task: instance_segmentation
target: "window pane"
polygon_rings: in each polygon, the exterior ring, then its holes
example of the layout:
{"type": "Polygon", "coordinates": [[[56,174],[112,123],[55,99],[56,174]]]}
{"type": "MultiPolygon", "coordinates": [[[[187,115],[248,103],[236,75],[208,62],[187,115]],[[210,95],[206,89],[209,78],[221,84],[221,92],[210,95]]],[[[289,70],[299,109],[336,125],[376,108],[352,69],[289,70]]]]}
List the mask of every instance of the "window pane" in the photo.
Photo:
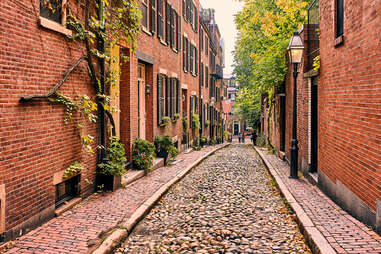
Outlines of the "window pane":
{"type": "Polygon", "coordinates": [[[142,19],[142,25],[147,28],[148,24],[147,8],[148,7],[144,4],[141,5],[142,19]]]}
{"type": "Polygon", "coordinates": [[[51,0],[40,0],[40,16],[56,22],[59,23],[61,23],[61,17],[62,19],[61,11],[62,13],[61,5],[61,1],[51,0]]]}

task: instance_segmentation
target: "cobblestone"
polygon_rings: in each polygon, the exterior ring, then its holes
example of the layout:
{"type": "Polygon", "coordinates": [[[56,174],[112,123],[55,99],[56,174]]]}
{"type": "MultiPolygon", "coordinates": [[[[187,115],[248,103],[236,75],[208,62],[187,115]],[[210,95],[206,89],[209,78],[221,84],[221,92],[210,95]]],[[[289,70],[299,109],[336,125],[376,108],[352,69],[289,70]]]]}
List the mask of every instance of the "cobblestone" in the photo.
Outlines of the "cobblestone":
{"type": "Polygon", "coordinates": [[[134,230],[128,238],[115,253],[310,253],[308,248],[291,214],[284,203],[262,163],[254,156],[254,152],[250,147],[245,145],[234,144],[229,147],[219,151],[214,155],[205,160],[179,183],[173,187],[134,230]]]}

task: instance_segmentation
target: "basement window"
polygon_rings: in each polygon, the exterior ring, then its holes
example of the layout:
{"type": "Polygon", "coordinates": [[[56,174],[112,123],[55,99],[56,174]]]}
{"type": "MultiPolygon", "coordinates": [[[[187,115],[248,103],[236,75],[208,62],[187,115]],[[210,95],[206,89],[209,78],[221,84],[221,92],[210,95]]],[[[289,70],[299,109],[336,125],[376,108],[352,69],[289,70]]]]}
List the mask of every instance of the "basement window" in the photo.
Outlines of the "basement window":
{"type": "Polygon", "coordinates": [[[65,204],[70,200],[78,196],[80,192],[80,175],[71,178],[63,182],[56,185],[56,192],[55,207],[57,208],[65,204]]]}

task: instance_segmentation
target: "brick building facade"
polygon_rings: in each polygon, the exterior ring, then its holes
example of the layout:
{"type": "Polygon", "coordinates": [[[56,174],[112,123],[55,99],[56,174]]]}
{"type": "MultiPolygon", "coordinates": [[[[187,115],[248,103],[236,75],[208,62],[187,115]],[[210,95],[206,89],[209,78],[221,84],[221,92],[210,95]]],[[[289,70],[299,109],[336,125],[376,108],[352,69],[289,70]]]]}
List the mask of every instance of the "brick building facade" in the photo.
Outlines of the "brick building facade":
{"type": "MultiPolygon", "coordinates": [[[[381,40],[379,35],[381,31],[380,18],[376,11],[381,9],[381,2],[369,0],[351,2],[319,0],[312,3],[309,10],[309,24],[303,26],[298,30],[305,47],[303,60],[299,67],[299,74],[297,82],[297,133],[299,152],[298,168],[309,178],[316,183],[338,204],[353,215],[372,227],[379,233],[381,232],[381,184],[380,129],[380,106],[379,91],[381,87],[380,68],[381,40]],[[313,61],[319,54],[321,60],[319,73],[313,69],[313,61]],[[317,31],[319,27],[320,41],[317,31]]],[[[269,116],[265,111],[264,126],[269,126],[269,119],[272,118],[272,124],[267,135],[278,154],[290,161],[290,144],[292,129],[292,110],[293,86],[292,69],[290,65],[284,86],[278,89],[274,98],[274,106],[273,115],[269,116]]]]}
{"type": "MultiPolygon", "coordinates": [[[[13,238],[53,217],[57,206],[57,193],[70,186],[76,189],[75,196],[80,199],[87,196],[93,192],[96,172],[97,156],[84,151],[75,125],[81,121],[79,115],[74,114],[73,120],[65,124],[65,108],[43,99],[21,102],[19,98],[33,94],[45,94],[61,79],[63,74],[80,58],[85,50],[81,44],[70,41],[65,36],[73,33],[65,27],[64,15],[55,17],[45,16],[40,6],[40,1],[5,0],[0,2],[0,90],[3,94],[0,100],[0,234],[5,240],[13,238]],[[73,178],[69,184],[62,179],[63,171],[74,162],[79,162],[85,166],[79,175],[73,178]]],[[[152,0],[143,0],[139,2],[143,15],[141,30],[137,42],[137,50],[132,54],[127,46],[119,45],[110,51],[120,65],[115,66],[121,75],[115,84],[119,87],[119,93],[114,94],[113,105],[120,108],[120,113],[114,113],[117,135],[125,146],[128,159],[130,161],[133,142],[139,137],[153,142],[155,135],[170,134],[180,151],[190,147],[195,136],[190,129],[183,135],[182,118],[186,117],[189,127],[192,121],[192,112],[198,114],[205,111],[205,117],[211,117],[211,97],[204,83],[210,82],[213,71],[205,72],[205,62],[211,70],[216,65],[204,56],[212,52],[218,61],[222,58],[223,51],[213,38],[218,36],[218,28],[210,31],[211,24],[200,18],[201,8],[198,1],[152,0]],[[200,50],[200,30],[203,30],[204,41],[203,50],[200,50]],[[170,118],[169,123],[164,127],[165,116],[170,118]],[[201,85],[200,77],[201,67],[204,85],[201,85]],[[130,57],[126,63],[123,59],[122,55],[130,57]]],[[[90,82],[86,63],[82,61],[58,91],[64,95],[74,99],[85,93],[94,98],[95,94],[90,82]]],[[[99,125],[83,123],[87,133],[99,139],[99,125]]],[[[70,0],[70,8],[82,16],[83,8],[70,0]]],[[[214,116],[219,115],[220,107],[213,111],[214,116]]],[[[208,137],[211,132],[203,131],[203,135],[208,137]]]]}

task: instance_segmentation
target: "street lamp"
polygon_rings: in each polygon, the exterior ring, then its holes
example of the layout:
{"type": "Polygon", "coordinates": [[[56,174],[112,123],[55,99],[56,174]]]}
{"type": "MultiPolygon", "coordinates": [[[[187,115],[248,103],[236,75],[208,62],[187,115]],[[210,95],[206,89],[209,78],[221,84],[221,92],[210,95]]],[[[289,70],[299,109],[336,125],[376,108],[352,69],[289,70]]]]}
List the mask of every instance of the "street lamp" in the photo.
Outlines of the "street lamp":
{"type": "Polygon", "coordinates": [[[294,80],[293,99],[293,123],[292,130],[291,149],[290,147],[291,153],[290,178],[297,179],[298,177],[298,152],[297,129],[297,86],[298,66],[301,62],[304,48],[303,44],[298,32],[296,30],[290,40],[290,42],[287,48],[290,63],[294,66],[293,76],[294,80]]]}

